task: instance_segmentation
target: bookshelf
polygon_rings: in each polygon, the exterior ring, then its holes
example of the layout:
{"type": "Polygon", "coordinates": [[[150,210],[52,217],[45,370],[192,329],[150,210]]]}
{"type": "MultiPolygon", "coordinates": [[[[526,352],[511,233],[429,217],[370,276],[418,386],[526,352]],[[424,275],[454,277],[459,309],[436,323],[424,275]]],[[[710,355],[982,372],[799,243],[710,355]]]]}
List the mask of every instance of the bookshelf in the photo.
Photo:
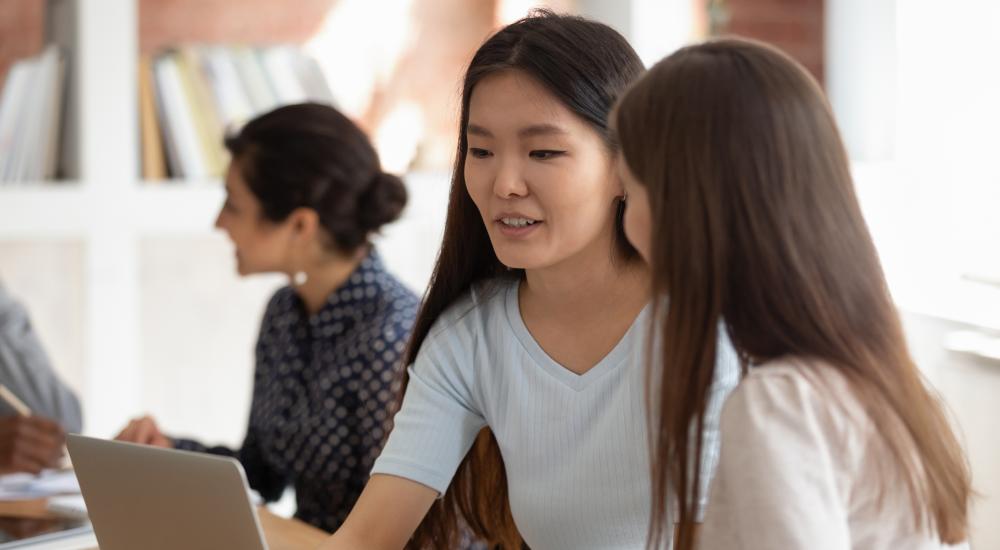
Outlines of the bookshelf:
{"type": "MultiPolygon", "coordinates": [[[[81,346],[77,345],[69,375],[57,359],[67,353],[49,349],[56,366],[78,391],[84,408],[85,432],[102,437],[112,436],[130,417],[150,410],[176,431],[230,443],[242,435],[252,373],[251,350],[255,327],[267,296],[282,280],[276,276],[241,286],[245,298],[236,305],[245,320],[220,330],[228,331],[222,341],[240,346],[227,355],[214,351],[177,368],[187,379],[165,370],[164,362],[149,361],[170,344],[169,338],[150,339],[150,333],[184,322],[179,313],[160,324],[157,313],[171,301],[149,293],[168,290],[170,281],[149,272],[162,263],[150,244],[182,253],[170,256],[181,271],[198,269],[184,264],[212,260],[209,272],[222,272],[215,285],[234,284],[228,257],[218,257],[227,250],[224,237],[213,230],[213,222],[224,195],[219,179],[144,181],[139,174],[140,147],[137,67],[139,58],[138,21],[139,0],[45,0],[45,43],[60,45],[67,59],[65,116],[60,139],[60,181],[21,182],[0,186],[0,244],[70,243],[82,258],[77,275],[46,274],[45,285],[82,286],[82,312],[78,312],[81,346]],[[189,258],[183,256],[184,243],[208,242],[211,252],[189,258]],[[188,395],[180,394],[199,375],[215,385],[188,395]],[[206,402],[216,394],[219,398],[209,405],[189,406],[186,398],[206,402]],[[194,374],[209,361],[226,364],[194,374]],[[234,396],[231,400],[217,390],[225,384],[234,396]],[[199,418],[205,427],[197,432],[199,418]]],[[[422,271],[409,279],[410,285],[419,288],[422,271]]],[[[200,314],[189,310],[184,314],[189,318],[200,314]]]]}
{"type": "Polygon", "coordinates": [[[130,99],[136,97],[135,69],[137,52],[137,0],[47,0],[45,34],[47,43],[56,43],[66,51],[68,62],[65,115],[61,147],[63,181],[19,183],[0,188],[0,241],[67,240],[82,244],[84,293],[82,380],[81,397],[85,407],[87,431],[107,436],[131,412],[139,407],[141,370],[134,367],[138,355],[137,244],[143,232],[182,229],[200,222],[195,217],[208,215],[203,202],[215,200],[208,190],[178,195],[171,205],[178,210],[193,210],[176,224],[161,223],[170,216],[137,185],[137,112],[130,99]]]}
{"type": "MultiPolygon", "coordinates": [[[[49,274],[34,289],[44,296],[63,286],[78,288],[82,297],[78,320],[80,345],[50,351],[58,369],[67,374],[60,357],[74,361],[69,374],[83,402],[86,434],[109,437],[130,417],[148,411],[158,416],[165,427],[174,432],[235,445],[242,436],[252,377],[252,347],[260,314],[271,291],[283,282],[280,276],[238,280],[232,270],[229,246],[212,225],[224,195],[218,179],[145,182],[139,176],[138,66],[138,0],[46,0],[46,40],[64,47],[69,62],[61,181],[19,183],[0,187],[0,244],[70,243],[71,250],[79,250],[78,275],[49,274]]],[[[417,174],[405,177],[412,191],[410,204],[402,219],[376,240],[389,266],[412,288],[422,290],[429,275],[442,228],[448,185],[447,174],[417,174]]],[[[44,310],[53,306],[45,299],[33,302],[44,310]]],[[[32,311],[35,318],[54,315],[52,311],[32,311]]],[[[21,281],[33,275],[19,273],[21,281]]]]}
{"type": "MultiPolygon", "coordinates": [[[[72,378],[84,405],[86,433],[109,437],[131,416],[147,411],[156,414],[171,431],[234,444],[242,435],[252,373],[252,343],[267,294],[282,281],[280,276],[239,282],[231,270],[225,238],[213,230],[213,222],[224,193],[217,180],[146,182],[139,175],[140,142],[138,96],[139,0],[46,0],[45,42],[61,45],[68,59],[65,121],[62,130],[60,181],[19,183],[0,187],[0,243],[70,243],[80,251],[79,276],[52,274],[35,289],[68,283],[81,287],[82,301],[79,324],[81,345],[60,352],[76,361],[72,378]],[[193,294],[201,312],[187,302],[178,303],[169,292],[193,294]],[[201,328],[210,335],[186,338],[201,328]],[[150,249],[158,247],[169,261],[150,249]],[[198,328],[175,329],[184,323],[198,328]],[[216,278],[207,281],[201,276],[207,273],[216,278]]],[[[410,287],[421,292],[429,276],[443,228],[449,174],[417,173],[405,176],[412,195],[403,218],[375,240],[388,266],[410,287]]],[[[662,54],[662,30],[642,27],[642,7],[653,4],[634,0],[619,3],[579,0],[576,11],[613,24],[635,39],[647,35],[649,47],[639,49],[649,60],[662,54]]],[[[686,0],[669,0],[678,6],[686,0]]]]}

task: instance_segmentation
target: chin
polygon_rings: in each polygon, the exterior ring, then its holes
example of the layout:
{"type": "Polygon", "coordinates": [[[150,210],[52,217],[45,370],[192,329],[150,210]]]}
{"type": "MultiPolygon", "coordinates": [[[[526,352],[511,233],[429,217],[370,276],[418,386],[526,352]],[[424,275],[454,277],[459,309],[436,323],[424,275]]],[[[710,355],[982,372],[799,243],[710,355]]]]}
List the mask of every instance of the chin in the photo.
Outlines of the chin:
{"type": "Polygon", "coordinates": [[[544,258],[540,258],[539,254],[528,251],[523,251],[499,250],[495,249],[497,257],[502,264],[511,269],[536,269],[544,267],[553,263],[544,258]]]}
{"type": "Polygon", "coordinates": [[[242,260],[238,260],[236,267],[236,271],[239,276],[244,277],[251,274],[256,273],[256,271],[247,266],[242,260]]]}

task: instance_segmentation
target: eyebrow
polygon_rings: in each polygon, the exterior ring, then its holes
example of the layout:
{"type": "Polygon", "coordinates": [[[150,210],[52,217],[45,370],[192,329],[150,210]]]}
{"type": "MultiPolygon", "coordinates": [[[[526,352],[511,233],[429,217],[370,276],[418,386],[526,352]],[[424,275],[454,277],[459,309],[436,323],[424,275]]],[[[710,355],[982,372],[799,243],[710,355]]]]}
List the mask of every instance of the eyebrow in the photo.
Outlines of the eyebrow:
{"type": "MultiPolygon", "coordinates": [[[[566,130],[558,126],[551,124],[536,124],[521,129],[517,132],[519,137],[530,137],[544,135],[564,135],[569,133],[566,130]]],[[[466,133],[486,137],[494,137],[492,133],[484,127],[474,124],[468,124],[466,133]]]]}

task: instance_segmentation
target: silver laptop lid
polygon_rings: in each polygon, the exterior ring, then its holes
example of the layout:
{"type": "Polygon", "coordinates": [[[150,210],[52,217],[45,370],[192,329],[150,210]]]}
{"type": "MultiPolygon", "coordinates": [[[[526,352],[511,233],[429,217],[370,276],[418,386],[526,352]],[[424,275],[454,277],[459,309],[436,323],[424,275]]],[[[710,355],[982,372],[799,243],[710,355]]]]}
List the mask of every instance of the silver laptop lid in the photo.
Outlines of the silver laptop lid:
{"type": "Polygon", "coordinates": [[[245,474],[239,462],[231,458],[69,435],[67,445],[101,550],[175,550],[179,548],[194,550],[244,549],[263,550],[267,548],[255,510],[249,499],[245,474]]]}

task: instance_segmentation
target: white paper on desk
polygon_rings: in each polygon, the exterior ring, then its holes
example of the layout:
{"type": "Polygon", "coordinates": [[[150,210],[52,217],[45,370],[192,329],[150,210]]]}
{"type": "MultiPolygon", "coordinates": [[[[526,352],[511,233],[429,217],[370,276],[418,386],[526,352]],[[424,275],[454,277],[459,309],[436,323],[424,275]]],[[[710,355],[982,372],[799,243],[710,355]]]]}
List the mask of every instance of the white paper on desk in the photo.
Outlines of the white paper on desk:
{"type": "Polygon", "coordinates": [[[88,518],[88,513],[84,498],[79,494],[71,494],[67,495],[57,495],[48,498],[47,509],[51,512],[60,516],[72,518],[83,519],[88,518]]]}
{"type": "Polygon", "coordinates": [[[70,470],[46,470],[37,475],[22,473],[4,475],[0,476],[0,500],[21,500],[45,497],[61,494],[80,494],[80,488],[74,472],[70,470]]]}

